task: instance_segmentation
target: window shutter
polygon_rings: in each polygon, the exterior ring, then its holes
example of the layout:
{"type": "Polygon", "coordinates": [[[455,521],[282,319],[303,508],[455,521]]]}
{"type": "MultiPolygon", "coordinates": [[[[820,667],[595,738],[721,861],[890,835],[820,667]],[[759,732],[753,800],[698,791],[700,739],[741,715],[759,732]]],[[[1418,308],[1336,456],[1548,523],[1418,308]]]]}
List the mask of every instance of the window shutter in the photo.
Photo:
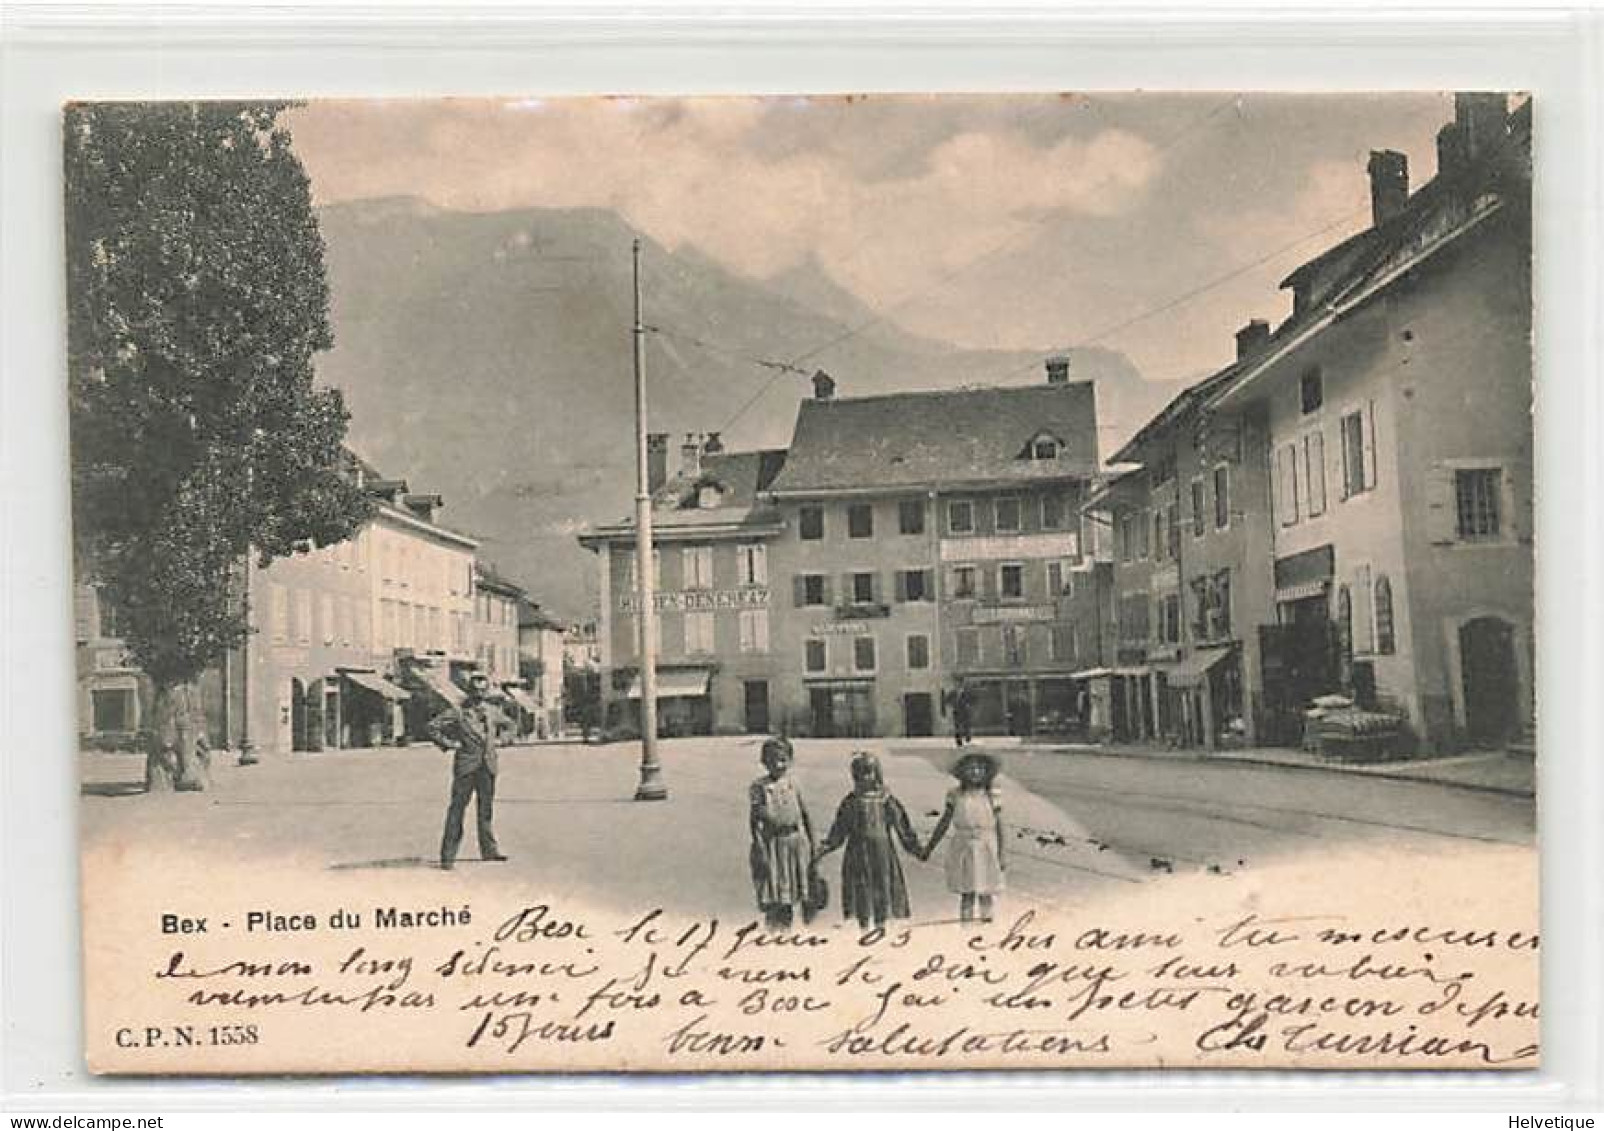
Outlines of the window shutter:
{"type": "Polygon", "coordinates": [[[908,598],[907,572],[899,570],[894,572],[895,598],[896,602],[906,602],[908,598]]]}
{"type": "Polygon", "coordinates": [[[1454,479],[1452,470],[1439,463],[1434,463],[1428,467],[1425,480],[1426,500],[1426,531],[1429,542],[1436,545],[1451,544],[1456,540],[1456,515],[1454,501],[1454,479]]]}
{"type": "Polygon", "coordinates": [[[882,600],[883,594],[882,578],[879,571],[875,571],[870,574],[870,598],[872,603],[878,603],[882,600]]]}
{"type": "Polygon", "coordinates": [[[1515,469],[1505,464],[1500,470],[1501,476],[1500,520],[1503,528],[1503,536],[1511,541],[1530,542],[1530,536],[1522,521],[1524,516],[1519,506],[1520,495],[1517,489],[1515,469]]]}
{"type": "Polygon", "coordinates": [[[821,580],[823,603],[827,605],[831,604],[833,601],[831,579],[829,575],[821,575],[821,580]]]}
{"type": "Polygon", "coordinates": [[[1377,480],[1375,423],[1375,409],[1374,400],[1367,401],[1366,412],[1362,429],[1363,438],[1364,484],[1366,489],[1375,487],[1377,480]]]}
{"type": "Polygon", "coordinates": [[[793,603],[795,607],[800,607],[804,605],[805,599],[805,580],[804,576],[800,574],[793,575],[793,603]]]}
{"type": "Polygon", "coordinates": [[[983,565],[977,568],[980,578],[980,594],[984,599],[993,600],[997,599],[999,588],[998,569],[993,567],[983,565]]]}
{"type": "Polygon", "coordinates": [[[935,585],[935,569],[925,569],[920,571],[923,588],[923,600],[932,601],[936,600],[935,585]]]}

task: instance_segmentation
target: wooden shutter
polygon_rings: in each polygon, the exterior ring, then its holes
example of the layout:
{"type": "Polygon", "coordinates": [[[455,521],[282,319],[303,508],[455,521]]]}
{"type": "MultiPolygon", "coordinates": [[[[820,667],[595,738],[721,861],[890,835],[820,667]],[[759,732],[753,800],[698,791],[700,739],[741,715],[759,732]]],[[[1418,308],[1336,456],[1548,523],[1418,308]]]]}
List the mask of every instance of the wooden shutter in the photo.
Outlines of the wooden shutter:
{"type": "Polygon", "coordinates": [[[880,603],[883,595],[883,588],[881,579],[881,575],[879,571],[874,571],[869,574],[870,580],[870,601],[873,603],[880,603]]]}
{"type": "Polygon", "coordinates": [[[1452,544],[1456,539],[1456,517],[1454,491],[1454,477],[1451,469],[1439,463],[1434,463],[1427,468],[1425,479],[1426,509],[1426,531],[1428,540],[1435,545],[1452,544]]]}
{"type": "Polygon", "coordinates": [[[999,592],[999,567],[988,565],[981,565],[977,567],[980,581],[980,595],[984,600],[996,600],[999,592]]]}
{"type": "Polygon", "coordinates": [[[1524,515],[1520,507],[1520,496],[1514,467],[1505,465],[1501,467],[1501,478],[1500,519],[1503,536],[1511,541],[1530,542],[1530,532],[1525,528],[1524,515]]]}
{"type": "Polygon", "coordinates": [[[1368,489],[1376,486],[1377,478],[1375,420],[1375,402],[1371,400],[1366,403],[1366,412],[1362,423],[1364,487],[1368,489]]]}
{"type": "Polygon", "coordinates": [[[908,598],[908,579],[905,571],[897,570],[894,574],[894,593],[896,602],[907,602],[908,598]]]}
{"type": "Polygon", "coordinates": [[[793,603],[795,607],[802,607],[806,599],[806,577],[801,574],[795,574],[793,578],[793,603]]]}

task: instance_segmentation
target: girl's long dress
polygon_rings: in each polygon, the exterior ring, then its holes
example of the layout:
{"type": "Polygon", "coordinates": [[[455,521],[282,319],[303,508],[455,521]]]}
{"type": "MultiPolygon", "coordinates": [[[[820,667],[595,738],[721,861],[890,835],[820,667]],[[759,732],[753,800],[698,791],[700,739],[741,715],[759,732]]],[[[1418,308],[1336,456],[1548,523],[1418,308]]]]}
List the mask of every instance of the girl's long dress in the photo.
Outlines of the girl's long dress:
{"type": "Polygon", "coordinates": [[[1003,890],[1004,880],[997,840],[998,802],[994,792],[980,789],[954,789],[947,797],[953,812],[946,863],[946,876],[949,889],[955,893],[992,895],[1003,890]]]}
{"type": "Polygon", "coordinates": [[[921,847],[904,808],[892,794],[878,791],[848,794],[841,802],[822,850],[845,844],[841,880],[843,914],[865,926],[893,919],[908,918],[910,913],[906,884],[893,839],[899,840],[907,851],[917,853],[921,847]]]}
{"type": "Polygon", "coordinates": [[[750,804],[760,822],[762,833],[754,848],[761,858],[762,867],[753,869],[757,901],[760,907],[803,903],[806,897],[808,868],[811,862],[810,842],[802,799],[794,781],[788,776],[775,781],[764,776],[750,786],[750,804]]]}

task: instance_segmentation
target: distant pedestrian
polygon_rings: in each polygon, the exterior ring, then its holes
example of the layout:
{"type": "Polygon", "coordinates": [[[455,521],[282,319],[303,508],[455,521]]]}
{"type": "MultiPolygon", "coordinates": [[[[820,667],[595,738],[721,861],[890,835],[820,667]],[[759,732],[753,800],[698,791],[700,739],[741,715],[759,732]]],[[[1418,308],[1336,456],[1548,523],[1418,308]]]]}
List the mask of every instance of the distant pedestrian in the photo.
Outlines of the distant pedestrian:
{"type": "Polygon", "coordinates": [[[955,745],[961,747],[972,743],[973,696],[967,684],[960,683],[952,694],[952,710],[954,725],[955,745]]]}
{"type": "Polygon", "coordinates": [[[807,916],[815,838],[811,820],[796,783],[790,773],[794,756],[790,741],[780,736],[764,741],[760,756],[767,773],[750,784],[750,863],[758,906],[764,913],[766,925],[775,931],[791,927],[796,906],[801,905],[807,916]]]}
{"type": "Polygon", "coordinates": [[[993,898],[1003,890],[1006,865],[1001,803],[994,781],[999,770],[997,759],[989,753],[970,751],[959,757],[952,770],[959,784],[947,794],[945,807],[921,859],[928,859],[950,828],[952,836],[946,859],[946,876],[949,889],[960,896],[960,918],[964,921],[993,919],[993,898]]]}
{"type": "Polygon", "coordinates": [[[477,837],[481,860],[504,861],[508,858],[500,852],[493,830],[493,806],[498,763],[496,744],[496,721],[486,700],[490,681],[481,672],[470,676],[466,696],[461,706],[448,708],[433,718],[427,725],[428,736],[441,750],[453,751],[452,784],[440,853],[441,868],[448,870],[453,868],[463,833],[463,820],[469,801],[476,796],[477,837]]]}
{"type": "Polygon", "coordinates": [[[908,919],[910,912],[906,884],[894,842],[900,842],[905,850],[921,858],[921,846],[902,804],[886,789],[879,760],[871,752],[855,752],[850,767],[854,789],[839,804],[831,829],[820,849],[820,856],[844,846],[841,881],[843,915],[856,919],[863,930],[882,927],[890,919],[908,919]]]}

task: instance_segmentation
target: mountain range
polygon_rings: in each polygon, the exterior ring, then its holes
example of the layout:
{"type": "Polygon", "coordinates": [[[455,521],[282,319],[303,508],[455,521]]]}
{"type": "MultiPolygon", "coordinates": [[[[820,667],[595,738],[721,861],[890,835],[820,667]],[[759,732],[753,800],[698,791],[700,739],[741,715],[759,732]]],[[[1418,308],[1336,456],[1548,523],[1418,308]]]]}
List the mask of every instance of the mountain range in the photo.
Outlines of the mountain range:
{"type": "MultiPolygon", "coordinates": [[[[531,209],[490,213],[449,212],[409,197],[339,203],[319,209],[330,279],[335,347],[319,359],[319,380],[342,389],[352,414],[349,444],[384,473],[446,498],[441,521],[482,539],[481,554],[553,612],[571,619],[591,614],[596,568],[574,537],[584,526],[620,518],[629,509],[634,483],[631,244],[638,234],[614,212],[597,209],[531,209]]],[[[966,350],[905,332],[837,285],[812,261],[761,281],[735,274],[692,248],[666,249],[643,237],[642,276],[650,428],[671,434],[671,461],[683,433],[721,431],[727,448],[783,447],[814,369],[828,370],[843,396],[969,385],[1015,385],[1043,381],[1043,351],[966,350]]],[[[1072,378],[1096,382],[1101,446],[1105,456],[1180,388],[1146,380],[1121,353],[1100,348],[1069,348],[1072,378]]]]}

